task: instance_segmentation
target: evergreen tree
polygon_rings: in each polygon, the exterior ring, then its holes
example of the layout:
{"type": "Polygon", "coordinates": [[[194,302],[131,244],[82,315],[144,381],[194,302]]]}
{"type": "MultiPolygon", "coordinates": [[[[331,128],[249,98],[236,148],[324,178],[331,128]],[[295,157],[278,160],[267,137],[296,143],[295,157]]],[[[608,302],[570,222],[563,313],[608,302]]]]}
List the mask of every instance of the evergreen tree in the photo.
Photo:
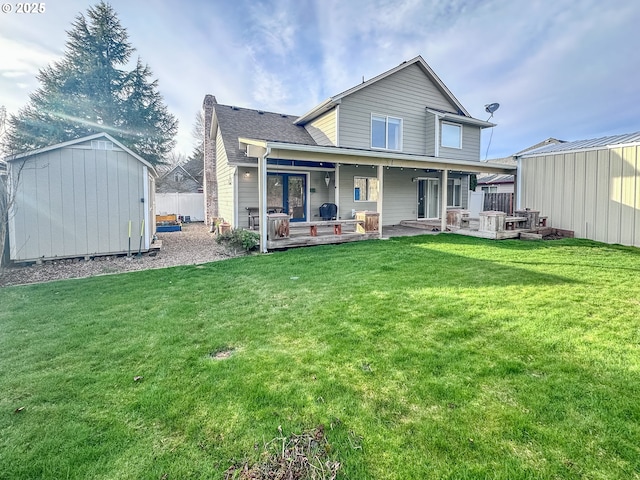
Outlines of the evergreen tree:
{"type": "Polygon", "coordinates": [[[60,61],[40,70],[38,77],[41,87],[31,94],[29,104],[11,117],[7,145],[10,152],[14,153],[54,144],[101,132],[108,132],[133,151],[154,164],[161,163],[163,157],[170,152],[175,144],[174,138],[177,131],[177,120],[168,111],[158,90],[157,80],[151,80],[151,70],[138,59],[135,68],[129,72],[125,68],[135,50],[129,42],[126,29],[122,27],[112,6],[103,1],[88,9],[86,16],[80,14],[72,24],[64,56],[60,61]]]}

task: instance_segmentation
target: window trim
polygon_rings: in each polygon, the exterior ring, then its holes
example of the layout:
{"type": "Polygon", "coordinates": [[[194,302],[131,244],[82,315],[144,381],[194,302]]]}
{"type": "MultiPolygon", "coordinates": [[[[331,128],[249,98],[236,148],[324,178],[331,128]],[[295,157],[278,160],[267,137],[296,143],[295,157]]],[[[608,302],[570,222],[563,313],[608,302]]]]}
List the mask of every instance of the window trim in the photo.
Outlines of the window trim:
{"type": "Polygon", "coordinates": [[[447,194],[450,190],[453,193],[451,194],[453,203],[451,206],[447,197],[447,208],[460,208],[462,205],[462,184],[463,186],[462,178],[448,178],[447,185],[447,194]],[[459,199],[458,197],[459,204],[455,206],[455,187],[457,183],[459,187],[459,199]],[[451,189],[449,186],[449,182],[451,182],[451,189]]]}
{"type": "Polygon", "coordinates": [[[372,112],[370,115],[370,145],[372,149],[379,150],[401,152],[403,149],[403,133],[404,123],[403,118],[394,116],[374,113],[372,112]],[[373,146],[373,121],[375,116],[378,119],[384,119],[385,123],[385,146],[383,147],[373,146]],[[389,119],[398,120],[400,123],[400,129],[399,142],[398,148],[389,148],[389,119]]]}
{"type": "MultiPolygon", "coordinates": [[[[354,180],[353,189],[353,201],[356,203],[366,203],[377,202],[378,198],[374,199],[370,199],[368,194],[370,189],[369,182],[374,179],[377,183],[376,190],[376,197],[380,196],[379,195],[379,186],[378,177],[374,176],[369,176],[369,177],[361,175],[354,175],[353,180],[354,180]],[[365,191],[367,198],[365,199],[359,198],[361,199],[356,199],[356,179],[361,179],[366,181],[366,191],[365,191]]],[[[362,197],[362,194],[359,196],[362,197]]]]}
{"type": "Polygon", "coordinates": [[[440,146],[444,148],[449,148],[461,150],[463,143],[463,125],[451,122],[445,121],[441,121],[440,130],[440,146]],[[452,126],[458,128],[460,133],[459,138],[459,146],[446,145],[443,143],[444,139],[443,130],[444,125],[452,126]]]}

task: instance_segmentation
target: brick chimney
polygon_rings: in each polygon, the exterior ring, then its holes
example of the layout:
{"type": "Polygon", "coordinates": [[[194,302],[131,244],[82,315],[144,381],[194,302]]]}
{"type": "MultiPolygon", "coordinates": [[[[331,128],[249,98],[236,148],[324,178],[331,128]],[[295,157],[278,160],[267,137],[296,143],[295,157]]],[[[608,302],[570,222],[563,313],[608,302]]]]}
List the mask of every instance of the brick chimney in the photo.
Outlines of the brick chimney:
{"type": "Polygon", "coordinates": [[[216,138],[216,131],[212,134],[211,130],[214,107],[217,102],[215,96],[206,94],[203,102],[204,120],[204,173],[203,188],[205,200],[205,223],[211,226],[213,218],[219,217],[218,200],[217,175],[216,168],[216,150],[215,146],[216,138]]]}

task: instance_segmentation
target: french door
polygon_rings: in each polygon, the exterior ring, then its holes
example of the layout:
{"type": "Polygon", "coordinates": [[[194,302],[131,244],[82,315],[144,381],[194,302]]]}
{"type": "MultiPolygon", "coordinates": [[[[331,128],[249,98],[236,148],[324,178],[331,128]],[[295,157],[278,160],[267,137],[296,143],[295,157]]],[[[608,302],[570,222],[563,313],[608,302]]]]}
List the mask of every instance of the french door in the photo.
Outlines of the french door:
{"type": "Polygon", "coordinates": [[[307,221],[306,209],[306,186],[307,176],[304,174],[282,173],[268,173],[267,178],[267,207],[268,211],[285,213],[289,214],[292,222],[302,222],[307,221]]]}
{"type": "Polygon", "coordinates": [[[440,218],[440,180],[437,178],[418,179],[418,218],[440,218]]]}

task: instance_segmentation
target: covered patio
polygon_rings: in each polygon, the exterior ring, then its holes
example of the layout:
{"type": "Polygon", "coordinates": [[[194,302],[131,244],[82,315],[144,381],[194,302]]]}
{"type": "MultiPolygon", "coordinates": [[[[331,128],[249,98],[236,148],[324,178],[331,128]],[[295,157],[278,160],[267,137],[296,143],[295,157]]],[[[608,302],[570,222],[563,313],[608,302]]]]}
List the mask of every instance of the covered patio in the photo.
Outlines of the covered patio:
{"type": "MultiPolygon", "coordinates": [[[[340,243],[375,238],[384,238],[385,225],[398,225],[403,220],[437,222],[439,231],[446,231],[448,203],[450,179],[478,173],[499,173],[516,174],[516,167],[505,165],[383,151],[376,151],[328,146],[316,146],[240,138],[239,145],[249,158],[257,158],[258,191],[259,199],[256,216],[260,238],[260,251],[265,253],[270,249],[330,243],[340,243]],[[314,221],[307,217],[302,222],[288,221],[292,214],[270,213],[267,183],[269,175],[284,170],[282,164],[288,162],[287,171],[322,172],[333,185],[333,202],[337,208],[336,218],[329,221],[322,220],[314,221]],[[357,187],[353,192],[354,175],[361,175],[364,180],[369,179],[376,184],[376,196],[371,199],[353,198],[361,194],[357,187]],[[431,198],[437,201],[437,205],[431,204],[430,210],[419,211],[421,201],[420,192],[426,197],[426,188],[432,186],[434,193],[431,198]]],[[[365,181],[362,188],[364,197],[367,186],[365,181]]],[[[452,184],[458,189],[462,188],[459,182],[452,184]]]]}

